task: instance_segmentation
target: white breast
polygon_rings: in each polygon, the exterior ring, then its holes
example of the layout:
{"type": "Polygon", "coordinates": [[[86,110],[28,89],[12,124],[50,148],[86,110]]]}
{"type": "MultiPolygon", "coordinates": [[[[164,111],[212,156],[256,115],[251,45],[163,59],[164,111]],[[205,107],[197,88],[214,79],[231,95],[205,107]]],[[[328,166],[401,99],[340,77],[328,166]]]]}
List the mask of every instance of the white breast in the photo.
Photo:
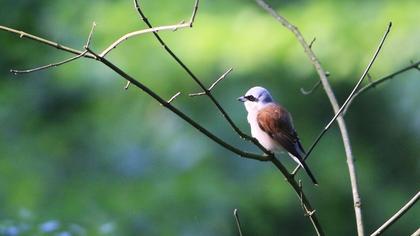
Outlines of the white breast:
{"type": "Polygon", "coordinates": [[[275,152],[273,151],[279,151],[282,149],[280,145],[270,137],[267,133],[262,130],[258,124],[257,119],[257,112],[254,113],[252,112],[248,113],[247,119],[249,123],[251,128],[251,132],[252,136],[258,140],[262,146],[263,146],[268,150],[275,152]]]}

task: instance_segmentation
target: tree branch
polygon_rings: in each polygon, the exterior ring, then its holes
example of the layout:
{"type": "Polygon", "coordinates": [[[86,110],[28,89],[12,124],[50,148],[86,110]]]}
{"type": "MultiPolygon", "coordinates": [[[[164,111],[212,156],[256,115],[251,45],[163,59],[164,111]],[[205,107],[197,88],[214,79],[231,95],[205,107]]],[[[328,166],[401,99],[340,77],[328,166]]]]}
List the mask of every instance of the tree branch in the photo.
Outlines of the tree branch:
{"type": "Polygon", "coordinates": [[[60,62],[50,64],[38,67],[31,69],[23,70],[19,70],[11,69],[10,72],[16,75],[18,74],[22,74],[35,72],[47,69],[54,67],[57,67],[65,64],[78,59],[86,55],[87,51],[84,51],[80,54],[75,56],[68,59],[64,60],[60,62]]]}
{"type": "MultiPolygon", "coordinates": [[[[328,131],[331,126],[341,114],[354,95],[368,73],[368,72],[376,59],[384,43],[387,36],[390,31],[392,24],[393,23],[389,23],[388,27],[379,44],[372,58],[367,67],[358,81],[354,87],[344,103],[336,113],[329,123],[325,126],[323,130],[318,136],[309,149],[307,153],[304,158],[304,160],[306,160],[325,133],[328,131]]],[[[301,167],[299,164],[292,173],[295,174],[301,167]]]]}
{"type": "MultiPolygon", "coordinates": [[[[38,67],[36,68],[25,70],[15,70],[11,69],[10,72],[16,75],[18,74],[29,73],[51,68],[53,67],[57,67],[70,62],[78,59],[85,56],[87,52],[87,49],[80,54],[70,58],[63,61],[38,67]]],[[[92,27],[87,40],[85,47],[89,47],[92,35],[93,35],[93,32],[96,25],[95,22],[92,25],[92,27]]]]}
{"type": "Polygon", "coordinates": [[[181,93],[182,92],[178,92],[170,98],[167,102],[170,103],[178,97],[181,93]]]}
{"type": "Polygon", "coordinates": [[[352,151],[347,129],[344,119],[342,115],[338,113],[340,109],[337,100],[333,91],[330,85],[325,71],[321,65],[319,61],[305,40],[300,32],[297,27],[290,23],[289,21],[279,14],[269,5],[263,0],[256,0],[261,7],[268,12],[278,21],[285,27],[291,31],[299,42],[303,48],[306,54],[315,68],[319,76],[325,92],[326,92],[335,114],[338,114],[337,120],[342,137],[345,150],[348,168],[350,177],[354,206],[356,220],[357,230],[359,236],[364,236],[364,230],[361,206],[361,200],[359,195],[358,188],[356,172],[354,164],[352,151]]]}
{"type": "Polygon", "coordinates": [[[321,81],[319,80],[308,90],[307,90],[302,87],[300,88],[300,92],[304,95],[308,95],[315,91],[321,84],[321,81]]]}
{"type": "MultiPolygon", "coordinates": [[[[15,34],[19,35],[19,38],[27,38],[34,41],[62,50],[73,54],[78,55],[82,54],[84,52],[65,46],[64,46],[56,42],[51,41],[28,33],[0,25],[0,30],[1,30],[15,34]]],[[[92,59],[96,58],[94,56],[88,53],[83,56],[92,59]]]]}
{"type": "Polygon", "coordinates": [[[104,57],[110,52],[118,46],[118,45],[132,37],[139,36],[143,34],[150,33],[155,33],[160,31],[169,30],[175,30],[184,28],[191,27],[190,23],[186,23],[182,23],[174,25],[165,26],[161,26],[147,29],[140,30],[128,33],[122,36],[117,40],[114,42],[107,48],[102,52],[99,55],[102,57],[104,57]]]}
{"type": "MultiPolygon", "coordinates": [[[[208,89],[210,91],[222,80],[234,69],[231,68],[229,69],[214,82],[208,89]]],[[[197,96],[207,95],[206,94],[205,92],[198,92],[200,93],[195,93],[189,94],[190,97],[197,96]]]]}
{"type": "Polygon", "coordinates": [[[399,210],[387,221],[380,227],[374,232],[370,235],[372,236],[376,236],[382,234],[387,228],[393,224],[403,215],[419,200],[420,195],[420,191],[411,199],[399,210]]]}
{"type": "Polygon", "coordinates": [[[290,174],[288,171],[281,163],[277,158],[272,158],[271,162],[275,165],[277,169],[281,171],[281,172],[285,177],[285,179],[292,187],[300,201],[305,213],[304,215],[309,218],[309,219],[312,224],[315,231],[318,236],[325,235],[321,225],[318,220],[315,209],[312,207],[308,199],[304,193],[303,192],[301,187],[298,182],[294,179],[294,175],[290,174]],[[307,214],[308,212],[312,212],[311,214],[307,214]]]}
{"type": "Polygon", "coordinates": [[[349,108],[352,104],[353,102],[356,97],[370,89],[374,88],[378,85],[389,80],[394,78],[396,76],[412,69],[415,69],[420,70],[420,61],[418,61],[408,66],[379,79],[371,82],[360,89],[354,94],[347,104],[343,112],[344,116],[346,114],[349,108]]]}
{"type": "Polygon", "coordinates": [[[239,217],[238,209],[234,209],[234,215],[237,227],[239,234],[239,236],[243,236],[242,231],[242,229],[239,217]]]}

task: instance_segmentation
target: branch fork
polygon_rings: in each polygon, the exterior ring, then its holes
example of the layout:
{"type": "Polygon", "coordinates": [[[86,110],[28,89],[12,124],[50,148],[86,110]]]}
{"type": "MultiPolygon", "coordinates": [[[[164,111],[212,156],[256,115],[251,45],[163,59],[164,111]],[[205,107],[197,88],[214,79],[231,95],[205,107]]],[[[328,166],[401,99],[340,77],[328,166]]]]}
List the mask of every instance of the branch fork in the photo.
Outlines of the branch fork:
{"type": "Polygon", "coordinates": [[[189,94],[190,97],[199,96],[205,95],[209,93],[221,80],[225,79],[228,74],[233,70],[233,68],[229,68],[226,72],[219,77],[209,88],[204,91],[206,92],[202,92],[194,93],[189,94]]]}

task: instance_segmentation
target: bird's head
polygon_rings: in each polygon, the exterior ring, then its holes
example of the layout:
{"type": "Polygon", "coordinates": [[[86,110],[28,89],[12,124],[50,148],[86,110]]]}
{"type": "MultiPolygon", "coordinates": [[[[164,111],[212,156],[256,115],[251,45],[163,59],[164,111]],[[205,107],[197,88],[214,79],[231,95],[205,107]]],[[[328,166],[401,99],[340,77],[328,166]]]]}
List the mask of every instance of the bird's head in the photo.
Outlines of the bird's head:
{"type": "Polygon", "coordinates": [[[245,106],[247,111],[250,112],[257,111],[263,107],[267,104],[273,102],[273,100],[270,94],[266,89],[262,87],[257,86],[248,90],[245,95],[238,98],[239,101],[243,102],[245,106]]]}

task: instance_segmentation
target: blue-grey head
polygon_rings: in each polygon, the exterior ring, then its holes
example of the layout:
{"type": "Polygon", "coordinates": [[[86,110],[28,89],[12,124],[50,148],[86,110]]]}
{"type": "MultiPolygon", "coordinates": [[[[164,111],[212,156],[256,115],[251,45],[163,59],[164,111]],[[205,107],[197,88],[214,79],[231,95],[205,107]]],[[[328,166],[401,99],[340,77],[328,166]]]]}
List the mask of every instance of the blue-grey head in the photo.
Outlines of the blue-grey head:
{"type": "Polygon", "coordinates": [[[247,111],[250,112],[257,111],[262,108],[266,105],[273,102],[273,99],[270,94],[265,88],[258,86],[257,86],[248,90],[245,95],[238,98],[239,101],[243,102],[245,106],[247,111]]]}

